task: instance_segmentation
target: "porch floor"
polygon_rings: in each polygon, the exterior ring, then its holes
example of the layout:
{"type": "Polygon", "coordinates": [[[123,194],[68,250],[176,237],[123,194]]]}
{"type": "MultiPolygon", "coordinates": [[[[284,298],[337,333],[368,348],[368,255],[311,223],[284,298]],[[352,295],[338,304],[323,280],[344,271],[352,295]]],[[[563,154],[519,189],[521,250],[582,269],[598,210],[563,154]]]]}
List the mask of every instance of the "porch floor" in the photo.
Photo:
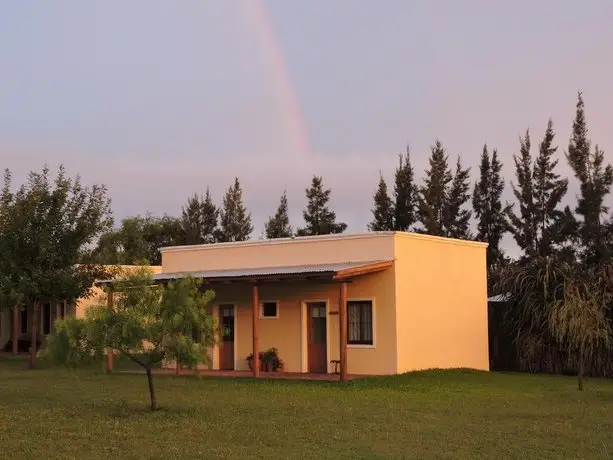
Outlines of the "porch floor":
{"type": "MultiPolygon", "coordinates": [[[[335,374],[315,373],[281,372],[260,372],[260,379],[274,379],[297,380],[332,381],[340,381],[340,376],[335,374]]],[[[201,377],[224,378],[253,378],[253,374],[251,371],[229,370],[200,370],[198,371],[186,369],[181,369],[178,375],[198,375],[201,377]]],[[[152,374],[161,375],[177,375],[175,368],[169,368],[167,369],[154,369],[152,374]]],[[[117,373],[133,373],[143,374],[145,371],[137,370],[122,370],[117,373]]],[[[347,377],[351,380],[368,377],[361,375],[350,375],[347,377]]]]}

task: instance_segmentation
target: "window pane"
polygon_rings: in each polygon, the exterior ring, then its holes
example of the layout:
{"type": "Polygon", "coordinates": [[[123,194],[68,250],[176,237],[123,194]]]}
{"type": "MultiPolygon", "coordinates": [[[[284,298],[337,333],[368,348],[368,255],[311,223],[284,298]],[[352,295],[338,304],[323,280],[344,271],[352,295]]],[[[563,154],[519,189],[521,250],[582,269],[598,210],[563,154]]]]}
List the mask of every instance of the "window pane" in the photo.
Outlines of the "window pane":
{"type": "Polygon", "coordinates": [[[264,302],[262,306],[262,316],[265,317],[276,317],[277,315],[277,306],[276,302],[264,302]]]}
{"type": "Polygon", "coordinates": [[[372,301],[355,301],[353,302],[348,302],[348,344],[356,344],[373,345],[372,301]]]}

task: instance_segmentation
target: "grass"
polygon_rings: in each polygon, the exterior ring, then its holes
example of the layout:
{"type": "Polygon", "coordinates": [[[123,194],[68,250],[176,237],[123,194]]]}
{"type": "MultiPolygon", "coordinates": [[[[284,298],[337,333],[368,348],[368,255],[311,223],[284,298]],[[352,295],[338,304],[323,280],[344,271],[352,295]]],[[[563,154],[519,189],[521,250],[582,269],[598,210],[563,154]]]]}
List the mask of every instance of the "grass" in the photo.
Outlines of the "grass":
{"type": "Polygon", "coordinates": [[[195,377],[156,376],[160,410],[154,413],[148,411],[146,376],[123,374],[105,375],[96,368],[76,371],[57,369],[25,370],[22,360],[0,359],[0,450],[14,459],[46,458],[81,459],[213,458],[217,459],[254,458],[320,459],[445,458],[452,459],[511,458],[613,458],[613,382],[602,380],[586,381],[586,392],[578,393],[574,378],[556,376],[482,373],[469,371],[434,371],[356,381],[343,386],[336,383],[284,381],[256,381],[248,379],[199,379],[195,377]]]}

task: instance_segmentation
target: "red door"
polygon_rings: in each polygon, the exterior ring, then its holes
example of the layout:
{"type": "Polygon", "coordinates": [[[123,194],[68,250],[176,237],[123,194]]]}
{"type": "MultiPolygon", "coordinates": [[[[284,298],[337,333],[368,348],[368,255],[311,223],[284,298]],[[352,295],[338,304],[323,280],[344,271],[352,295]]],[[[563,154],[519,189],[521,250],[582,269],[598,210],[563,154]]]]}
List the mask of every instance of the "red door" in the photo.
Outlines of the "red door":
{"type": "Polygon", "coordinates": [[[219,348],[219,370],[234,370],[234,318],[234,305],[229,304],[219,305],[219,321],[222,333],[219,348]]]}
{"type": "Polygon", "coordinates": [[[314,373],[327,373],[327,325],[326,302],[307,303],[308,315],[308,323],[307,327],[308,335],[308,352],[309,372],[314,373]]]}

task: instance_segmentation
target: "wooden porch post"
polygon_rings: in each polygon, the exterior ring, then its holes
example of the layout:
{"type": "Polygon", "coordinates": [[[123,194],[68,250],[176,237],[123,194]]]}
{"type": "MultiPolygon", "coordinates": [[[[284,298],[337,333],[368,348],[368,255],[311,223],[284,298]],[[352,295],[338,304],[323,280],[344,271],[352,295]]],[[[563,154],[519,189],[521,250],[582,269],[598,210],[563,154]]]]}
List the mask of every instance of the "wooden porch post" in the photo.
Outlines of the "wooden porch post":
{"type": "Polygon", "coordinates": [[[253,296],[252,319],[252,336],[253,340],[252,345],[253,361],[252,359],[253,367],[253,377],[258,378],[260,374],[259,351],[259,292],[257,284],[253,284],[253,296]]]}
{"type": "MultiPolygon", "coordinates": [[[[107,350],[107,362],[106,369],[107,373],[113,372],[113,349],[109,347],[107,350]]],[[[113,289],[111,285],[107,293],[107,307],[109,311],[113,311],[113,289]]]]}
{"type": "Polygon", "coordinates": [[[20,330],[19,311],[19,305],[14,305],[12,309],[12,355],[16,356],[18,353],[18,343],[20,330]]]}
{"type": "Polygon", "coordinates": [[[348,382],[347,363],[347,283],[342,281],[340,288],[339,317],[339,327],[340,349],[340,354],[339,358],[340,362],[340,382],[348,382]]]}

